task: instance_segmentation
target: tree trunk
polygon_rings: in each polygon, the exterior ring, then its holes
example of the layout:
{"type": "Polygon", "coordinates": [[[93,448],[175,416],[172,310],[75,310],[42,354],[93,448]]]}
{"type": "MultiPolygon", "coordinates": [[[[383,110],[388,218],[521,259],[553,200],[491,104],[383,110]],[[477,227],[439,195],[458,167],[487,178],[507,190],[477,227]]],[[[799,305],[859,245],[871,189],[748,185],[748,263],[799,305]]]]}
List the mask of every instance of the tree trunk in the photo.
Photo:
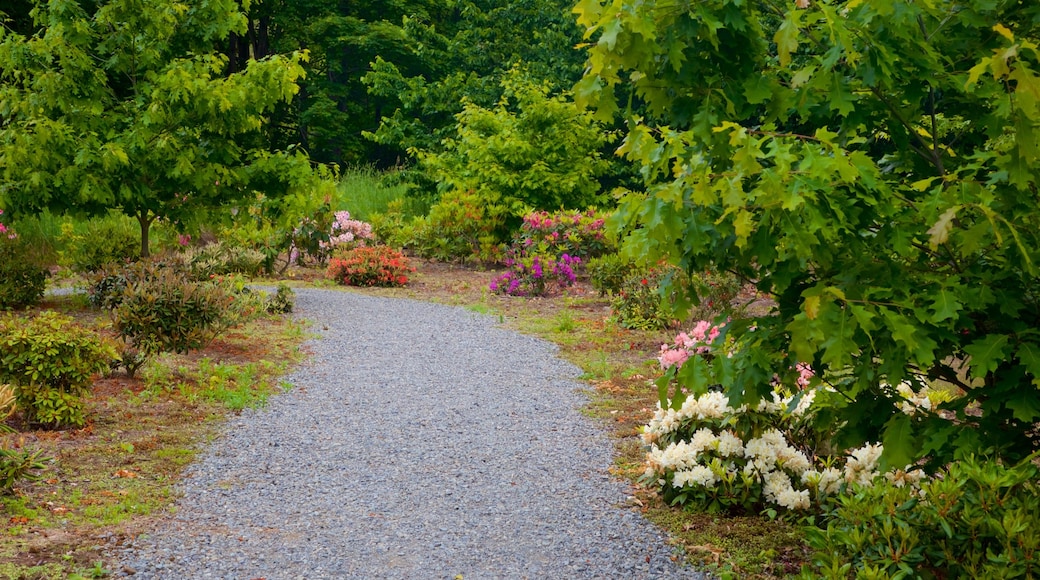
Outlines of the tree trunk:
{"type": "Polygon", "coordinates": [[[148,258],[150,254],[149,251],[149,234],[150,226],[155,216],[150,216],[148,210],[143,209],[138,212],[137,218],[139,222],[141,230],[141,258],[148,258]]]}

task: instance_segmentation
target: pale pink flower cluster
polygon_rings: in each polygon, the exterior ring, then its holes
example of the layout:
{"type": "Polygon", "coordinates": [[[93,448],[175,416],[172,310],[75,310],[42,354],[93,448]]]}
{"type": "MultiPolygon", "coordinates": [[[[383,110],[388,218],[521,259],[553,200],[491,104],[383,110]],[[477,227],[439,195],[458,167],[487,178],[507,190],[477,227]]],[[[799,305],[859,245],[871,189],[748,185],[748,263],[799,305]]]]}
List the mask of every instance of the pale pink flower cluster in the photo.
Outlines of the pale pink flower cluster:
{"type": "Polygon", "coordinates": [[[663,369],[674,367],[680,367],[691,356],[710,352],[712,343],[718,338],[724,325],[712,325],[710,321],[700,320],[689,333],[683,332],[676,336],[672,346],[662,344],[658,359],[663,369]]]}
{"type": "Polygon", "coordinates": [[[332,225],[330,237],[327,247],[334,247],[347,244],[352,244],[357,247],[365,246],[365,240],[371,240],[374,236],[372,230],[372,226],[368,223],[358,220],[351,219],[348,211],[339,211],[335,213],[335,220],[332,225]]]}

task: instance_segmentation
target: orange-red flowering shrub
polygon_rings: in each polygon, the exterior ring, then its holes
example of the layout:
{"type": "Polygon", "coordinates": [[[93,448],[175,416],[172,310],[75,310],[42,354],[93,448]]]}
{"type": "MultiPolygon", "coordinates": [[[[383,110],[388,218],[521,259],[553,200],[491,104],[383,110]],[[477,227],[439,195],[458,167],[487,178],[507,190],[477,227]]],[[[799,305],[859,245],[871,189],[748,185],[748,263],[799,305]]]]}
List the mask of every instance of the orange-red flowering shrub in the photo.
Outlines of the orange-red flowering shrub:
{"type": "Polygon", "coordinates": [[[409,261],[401,252],[387,246],[375,246],[373,247],[358,247],[331,259],[326,272],[326,277],[342,284],[356,286],[405,286],[408,282],[408,275],[416,270],[409,266],[409,261]]]}

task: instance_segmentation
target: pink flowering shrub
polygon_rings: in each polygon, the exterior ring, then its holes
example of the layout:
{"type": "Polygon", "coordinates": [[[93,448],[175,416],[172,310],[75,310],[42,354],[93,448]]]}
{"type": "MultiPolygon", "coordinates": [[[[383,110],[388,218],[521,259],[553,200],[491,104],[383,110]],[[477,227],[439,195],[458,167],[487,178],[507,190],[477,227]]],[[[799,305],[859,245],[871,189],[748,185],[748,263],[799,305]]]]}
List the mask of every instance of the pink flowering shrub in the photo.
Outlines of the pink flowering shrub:
{"type": "Polygon", "coordinates": [[[492,292],[517,296],[545,296],[558,294],[575,283],[576,279],[575,267],[582,261],[565,253],[557,258],[550,255],[540,254],[526,255],[522,252],[518,255],[508,258],[506,264],[509,269],[490,283],[489,288],[492,292]]]}
{"type": "MultiPolygon", "coordinates": [[[[6,226],[0,221],[0,236],[4,236],[9,239],[13,239],[17,237],[17,234],[12,230],[6,226]]],[[[4,210],[0,209],[0,216],[3,216],[3,211],[4,210]]]]}
{"type": "Polygon", "coordinates": [[[613,243],[605,234],[605,222],[604,215],[591,209],[584,212],[560,211],[552,213],[541,211],[532,212],[524,216],[519,235],[514,239],[514,247],[519,247],[531,253],[540,253],[558,256],[565,255],[580,258],[584,260],[605,254],[613,249],[613,243]]]}
{"type": "Polygon", "coordinates": [[[339,211],[334,213],[334,220],[331,227],[331,232],[326,247],[334,249],[339,248],[351,248],[362,247],[374,237],[371,225],[363,221],[351,219],[349,211],[339,211]]]}

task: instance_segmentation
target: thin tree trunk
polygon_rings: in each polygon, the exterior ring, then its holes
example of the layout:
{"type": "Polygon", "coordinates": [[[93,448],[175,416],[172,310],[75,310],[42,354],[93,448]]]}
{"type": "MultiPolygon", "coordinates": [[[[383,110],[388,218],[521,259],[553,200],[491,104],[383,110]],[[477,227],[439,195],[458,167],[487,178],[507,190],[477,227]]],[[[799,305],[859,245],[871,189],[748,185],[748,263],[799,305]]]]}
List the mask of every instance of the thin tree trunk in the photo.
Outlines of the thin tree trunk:
{"type": "Polygon", "coordinates": [[[150,226],[155,216],[150,216],[148,209],[141,209],[137,216],[140,225],[141,233],[141,257],[146,258],[150,256],[149,247],[149,236],[150,226]]]}

